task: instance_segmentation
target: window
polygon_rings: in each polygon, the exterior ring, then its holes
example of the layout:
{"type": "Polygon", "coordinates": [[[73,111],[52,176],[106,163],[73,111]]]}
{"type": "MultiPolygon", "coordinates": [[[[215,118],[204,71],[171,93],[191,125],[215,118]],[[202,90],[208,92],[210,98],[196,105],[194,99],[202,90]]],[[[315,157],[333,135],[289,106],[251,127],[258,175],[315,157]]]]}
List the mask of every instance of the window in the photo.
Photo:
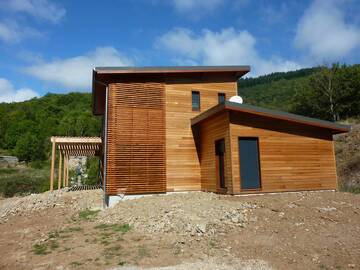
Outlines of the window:
{"type": "Polygon", "coordinates": [[[219,104],[224,103],[225,103],[226,96],[225,93],[218,93],[218,102],[219,104]]]}
{"type": "Polygon", "coordinates": [[[200,111],[200,92],[198,91],[192,91],[192,110],[195,111],[200,111]]]}

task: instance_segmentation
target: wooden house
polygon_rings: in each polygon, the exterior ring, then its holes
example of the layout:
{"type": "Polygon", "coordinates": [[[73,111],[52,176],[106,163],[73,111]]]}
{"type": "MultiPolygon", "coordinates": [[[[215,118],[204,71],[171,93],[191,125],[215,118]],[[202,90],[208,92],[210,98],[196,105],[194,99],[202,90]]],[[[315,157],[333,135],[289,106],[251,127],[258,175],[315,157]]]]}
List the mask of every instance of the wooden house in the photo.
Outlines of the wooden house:
{"type": "Polygon", "coordinates": [[[349,131],[350,127],[330,122],[228,101],[233,96],[237,95],[237,80],[251,69],[247,66],[210,66],[206,67],[152,67],[140,68],[118,67],[105,67],[95,68],[93,72],[93,114],[103,116],[102,176],[106,195],[129,194],[161,193],[177,191],[208,191],[232,194],[255,192],[262,192],[337,189],[336,168],[332,135],[349,131]]]}

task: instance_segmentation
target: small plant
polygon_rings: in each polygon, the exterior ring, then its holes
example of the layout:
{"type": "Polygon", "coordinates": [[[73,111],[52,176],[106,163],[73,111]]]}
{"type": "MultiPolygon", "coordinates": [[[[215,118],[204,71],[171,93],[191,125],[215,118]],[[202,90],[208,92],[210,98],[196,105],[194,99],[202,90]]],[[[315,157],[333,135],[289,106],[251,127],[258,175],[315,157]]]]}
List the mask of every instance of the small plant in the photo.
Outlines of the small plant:
{"type": "Polygon", "coordinates": [[[51,253],[47,251],[47,246],[44,244],[36,244],[34,245],[33,246],[33,250],[34,254],[39,255],[45,255],[51,253]]]}
{"type": "Polygon", "coordinates": [[[59,243],[55,240],[50,240],[49,242],[49,246],[51,250],[54,250],[58,248],[59,247],[59,243]]]}
{"type": "Polygon", "coordinates": [[[75,262],[71,262],[70,265],[73,266],[78,266],[82,265],[82,263],[77,261],[73,261],[75,262]]]}
{"type": "Polygon", "coordinates": [[[138,251],[138,254],[140,258],[144,257],[148,257],[149,255],[149,253],[147,249],[143,246],[144,247],[140,247],[138,251]]]}
{"type": "Polygon", "coordinates": [[[53,231],[48,233],[48,238],[51,239],[58,238],[60,235],[58,231],[53,231]]]}
{"type": "Polygon", "coordinates": [[[120,266],[123,266],[127,263],[125,261],[121,261],[117,264],[120,266]]]}
{"type": "Polygon", "coordinates": [[[61,231],[62,233],[66,233],[77,232],[84,230],[80,227],[71,227],[67,228],[61,231]]]}
{"type": "Polygon", "coordinates": [[[129,231],[131,228],[132,227],[128,224],[101,224],[94,227],[96,229],[107,230],[111,230],[115,232],[121,232],[125,233],[129,231]]]}
{"type": "Polygon", "coordinates": [[[84,210],[80,212],[79,213],[79,218],[83,220],[90,220],[96,216],[100,211],[101,210],[93,210],[87,209],[85,210],[84,210]]]}

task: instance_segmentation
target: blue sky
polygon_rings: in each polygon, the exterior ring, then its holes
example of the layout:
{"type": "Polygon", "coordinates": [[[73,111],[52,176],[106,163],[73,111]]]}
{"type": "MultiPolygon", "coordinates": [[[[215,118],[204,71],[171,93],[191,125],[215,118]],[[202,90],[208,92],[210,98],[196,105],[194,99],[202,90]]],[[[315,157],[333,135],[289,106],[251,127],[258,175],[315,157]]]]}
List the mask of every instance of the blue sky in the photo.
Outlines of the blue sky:
{"type": "Polygon", "coordinates": [[[64,93],[72,91],[91,91],[91,69],[96,66],[140,66],[163,65],[249,65],[253,68],[249,76],[256,76],[272,72],[294,70],[299,68],[336,62],[351,64],[360,63],[360,1],[352,0],[269,1],[233,0],[121,0],[117,1],[53,0],[0,0],[0,102],[21,101],[50,92],[55,93],[64,93]]]}

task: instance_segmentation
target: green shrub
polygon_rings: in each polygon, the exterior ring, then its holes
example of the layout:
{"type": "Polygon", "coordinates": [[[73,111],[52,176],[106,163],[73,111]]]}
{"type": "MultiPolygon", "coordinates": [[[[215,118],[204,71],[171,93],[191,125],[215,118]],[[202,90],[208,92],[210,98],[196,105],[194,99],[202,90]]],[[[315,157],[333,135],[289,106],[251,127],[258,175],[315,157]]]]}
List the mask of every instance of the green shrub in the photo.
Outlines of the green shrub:
{"type": "Polygon", "coordinates": [[[86,172],[88,176],[87,180],[86,178],[85,184],[90,185],[95,185],[99,183],[99,158],[97,157],[88,157],[86,164],[86,172]]]}
{"type": "Polygon", "coordinates": [[[37,170],[30,168],[20,168],[22,169],[14,168],[0,169],[0,194],[5,197],[11,197],[15,195],[26,195],[32,193],[40,193],[49,190],[49,175],[48,169],[41,170],[37,170]]]}

